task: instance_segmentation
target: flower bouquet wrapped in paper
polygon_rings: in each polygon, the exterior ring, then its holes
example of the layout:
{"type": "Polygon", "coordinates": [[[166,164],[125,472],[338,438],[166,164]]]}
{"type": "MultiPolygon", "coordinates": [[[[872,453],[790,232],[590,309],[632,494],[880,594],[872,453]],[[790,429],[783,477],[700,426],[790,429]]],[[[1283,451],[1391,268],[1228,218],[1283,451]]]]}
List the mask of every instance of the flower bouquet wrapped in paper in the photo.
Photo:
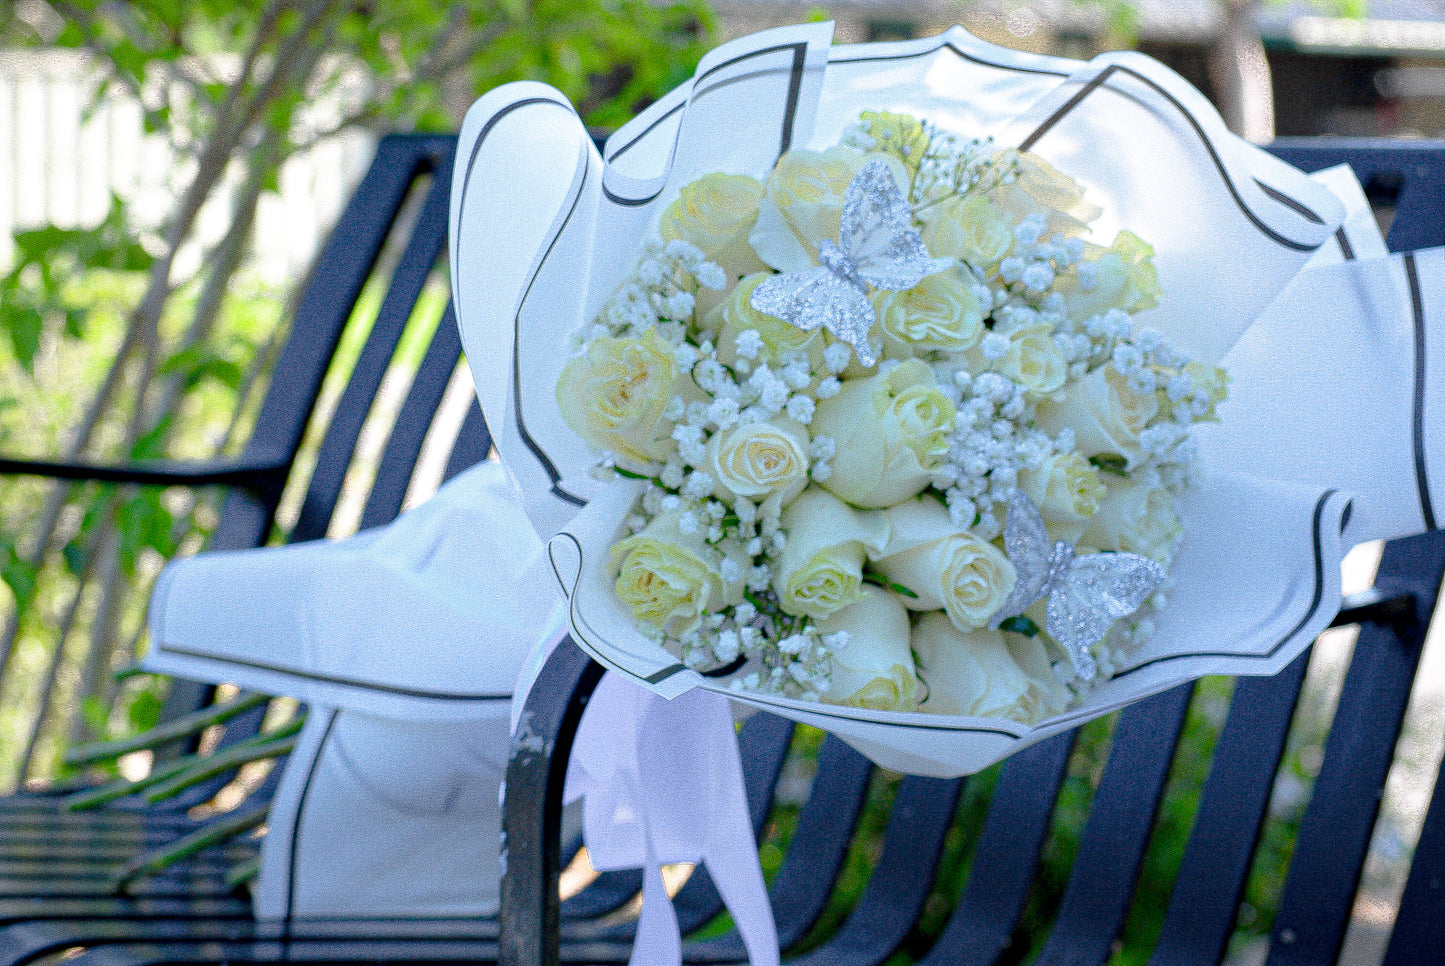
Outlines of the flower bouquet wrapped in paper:
{"type": "Polygon", "coordinates": [[[1432,527],[1425,400],[1432,376],[1418,351],[1438,258],[1386,259],[1377,237],[1348,240],[1345,201],[1361,202],[1229,135],[1199,93],[1148,57],[1115,53],[1084,63],[1005,52],[959,31],[904,44],[831,47],[827,24],[750,36],[714,51],[684,85],[614,134],[600,158],[567,102],[541,85],[511,85],[481,99],[464,128],[452,214],[454,293],[483,405],[569,602],[573,638],[608,667],[668,698],[698,687],[832,731],[889,768],[934,776],[972,772],[1030,743],[1200,674],[1275,672],[1326,626],[1339,605],[1338,562],[1351,542],[1432,527]],[[1347,455],[1332,446],[1364,431],[1347,455]]]}

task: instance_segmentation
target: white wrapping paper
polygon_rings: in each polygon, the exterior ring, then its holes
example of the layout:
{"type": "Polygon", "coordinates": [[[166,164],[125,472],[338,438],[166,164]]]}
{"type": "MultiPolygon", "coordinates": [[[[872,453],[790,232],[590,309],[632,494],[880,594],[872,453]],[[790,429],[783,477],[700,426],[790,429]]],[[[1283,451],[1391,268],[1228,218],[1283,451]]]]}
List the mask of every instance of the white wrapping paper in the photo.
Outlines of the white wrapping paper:
{"type": "Polygon", "coordinates": [[[506,765],[512,688],[525,659],[538,641],[554,635],[560,616],[555,585],[545,570],[540,545],[499,465],[485,462],[456,478],[425,503],[385,527],[345,540],[200,556],[171,564],[162,574],[151,603],[152,648],[143,663],[152,671],[294,696],[310,703],[310,715],[273,799],[253,908],[260,919],[338,916],[469,916],[495,914],[498,882],[499,788],[506,765]]]}
{"type": "MultiPolygon", "coordinates": [[[[835,732],[883,766],[940,777],[972,772],[1048,736],[1202,674],[1272,674],[1289,662],[1328,624],[1339,606],[1339,561],[1353,543],[1431,528],[1440,500],[1441,325],[1430,325],[1445,293],[1445,255],[1387,257],[1357,183],[1338,170],[1313,179],[1231,135],[1202,96],[1162,66],[1137,54],[1108,54],[1085,63],[1019,54],[982,43],[960,30],[917,42],[830,48],[828,24],[770,31],[723,46],[702,62],[694,78],[615,133],[599,157],[565,98],[540,84],[509,85],[479,100],[464,124],[451,213],[454,295],[471,366],[504,462],[519,483],[528,517],[545,540],[575,639],[608,668],[667,699],[708,691],[835,732]],[[1125,228],[1153,244],[1163,296],[1140,320],[1201,361],[1224,364],[1234,379],[1221,424],[1200,428],[1202,478],[1181,506],[1186,536],[1173,567],[1174,586],[1155,633],[1117,674],[1076,707],[1033,728],[998,719],[873,711],[734,692],[693,672],[638,632],[612,592],[607,559],[637,492],[626,482],[599,483],[587,473],[597,458],[562,422],[554,393],[568,335],[591,317],[629,269],[659,213],[685,183],[711,170],[764,176],[785,149],[827,146],[864,109],[906,111],[961,134],[1028,148],[1077,180],[1105,213],[1095,227],[1104,239],[1125,228]]],[[[612,774],[652,737],[619,723],[612,745],[586,747],[594,775],[612,774]]],[[[653,818],[670,829],[688,820],[686,804],[653,818]]]]}
{"type": "MultiPolygon", "coordinates": [[[[1153,243],[1164,297],[1140,319],[1200,359],[1227,362],[1235,382],[1221,425],[1209,428],[1203,479],[1183,508],[1186,537],[1174,570],[1176,584],[1156,634],[1127,669],[1077,708],[1032,729],[1002,721],[838,708],[749,693],[732,698],[830,728],[887,766],[942,776],[975,770],[1039,738],[1201,673],[1266,673],[1282,666],[1328,623],[1338,603],[1338,557],[1355,540],[1404,532],[1381,519],[1415,471],[1411,445],[1385,437],[1410,430],[1408,409],[1356,468],[1279,453],[1275,395],[1288,395],[1295,380],[1288,365],[1307,352],[1307,367],[1357,369],[1356,334],[1310,339],[1302,350],[1286,321],[1348,315],[1354,325],[1376,308],[1398,323],[1398,284],[1343,300],[1318,294],[1312,280],[1374,273],[1382,248],[1363,220],[1360,192],[1343,181],[1340,193],[1230,135],[1199,94],[1165,68],[1138,55],[1107,55],[1087,64],[1027,56],[991,47],[957,29],[923,42],[830,48],[826,24],[773,31],[723,46],[701,64],[696,77],[613,135],[601,159],[561,97],[533,84],[502,88],[477,102],[464,128],[452,214],[455,290],[465,343],[505,463],[520,483],[527,514],[544,538],[569,604],[572,634],[601,661],[666,696],[727,686],[697,675],[638,633],[611,591],[605,562],[633,496],[627,483],[600,484],[587,473],[596,457],[561,420],[553,388],[567,353],[556,350],[613,290],[679,185],[714,169],[764,176],[782,149],[830,144],[862,108],[909,110],[961,133],[1026,146],[1078,180],[1104,212],[1102,234],[1126,228],[1153,243]],[[1342,254],[1335,234],[1346,220],[1346,200],[1355,211],[1356,268],[1328,268],[1342,254]],[[1262,329],[1225,357],[1258,318],[1262,329]]],[[[1290,435],[1305,450],[1316,427],[1339,427],[1326,381],[1313,380],[1319,392],[1293,396],[1289,412],[1305,429],[1290,435]]],[[[1401,401],[1397,369],[1413,367],[1396,334],[1371,348],[1381,383],[1360,386],[1359,399],[1389,385],[1385,398],[1401,401]]]]}

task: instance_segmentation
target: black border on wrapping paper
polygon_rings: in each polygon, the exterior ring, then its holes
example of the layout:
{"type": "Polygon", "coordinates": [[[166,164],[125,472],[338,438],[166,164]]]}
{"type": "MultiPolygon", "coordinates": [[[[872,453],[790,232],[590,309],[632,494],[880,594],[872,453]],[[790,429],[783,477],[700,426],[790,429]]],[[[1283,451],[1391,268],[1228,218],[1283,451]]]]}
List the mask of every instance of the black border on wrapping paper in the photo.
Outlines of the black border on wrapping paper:
{"type": "Polygon", "coordinates": [[[1431,499],[1424,433],[1426,378],[1427,373],[1425,317],[1421,286],[1414,252],[1406,252],[1401,256],[1410,294],[1414,341],[1414,379],[1412,425],[1414,466],[1423,522],[1426,530],[1436,530],[1437,526],[1431,499]]]}
{"type": "MultiPolygon", "coordinates": [[[[1312,522],[1313,540],[1314,587],[1310,606],[1293,628],[1266,652],[1247,657],[1264,660],[1271,659],[1288,644],[1317,616],[1324,600],[1325,574],[1322,528],[1324,510],[1327,503],[1338,491],[1331,488],[1322,494],[1315,505],[1312,522]]],[[[1243,656],[1236,653],[1217,651],[1197,651],[1185,654],[1161,656],[1121,670],[1110,676],[1110,680],[1118,680],[1143,669],[1178,660],[1201,657],[1237,658],[1243,656]]],[[[1350,507],[1348,503],[1344,512],[1346,521],[1350,507]]]]}
{"type": "MultiPolygon", "coordinates": [[[[590,172],[591,152],[583,150],[582,178],[577,178],[574,170],[574,190],[565,215],[547,244],[542,257],[532,270],[513,319],[512,383],[513,387],[514,425],[519,438],[537,460],[551,483],[550,493],[565,501],[580,507],[586,505],[586,500],[560,487],[561,476],[548,454],[532,436],[525,425],[521,396],[518,344],[520,336],[520,317],[541,270],[576,211],[582,195],[582,189],[590,172]]],[[[462,234],[460,224],[467,214],[466,195],[472,183],[472,174],[483,144],[497,123],[518,109],[541,104],[557,106],[575,115],[572,106],[553,98],[533,97],[511,103],[489,118],[475,140],[465,166],[461,196],[458,203],[458,236],[462,234]]]]}
{"type": "Polygon", "coordinates": [[[415,698],[442,702],[465,703],[485,703],[511,700],[511,693],[477,693],[449,692],[399,687],[350,678],[315,673],[263,662],[246,660],[162,644],[156,645],[161,652],[282,675],[289,678],[408,698],[415,698]]]}
{"type": "MultiPolygon", "coordinates": [[[[820,702],[801,708],[757,692],[738,695],[721,688],[709,688],[717,693],[736,698],[754,706],[771,708],[783,716],[796,719],[799,714],[825,719],[865,723],[893,728],[913,728],[931,731],[998,735],[1013,740],[1027,740],[1042,734],[1046,736],[1090,719],[1094,713],[1076,709],[1033,727],[1021,726],[1016,731],[1003,726],[984,726],[936,721],[891,721],[859,716],[820,702]]],[[[1209,657],[1264,663],[1276,657],[1283,648],[1295,642],[1300,632],[1318,617],[1325,600],[1325,559],[1322,528],[1326,506],[1339,492],[1330,488],[1318,498],[1312,513],[1313,589],[1310,604],[1293,628],[1262,653],[1252,653],[1196,651],[1159,657],[1112,674],[1109,680],[1118,680],[1145,668],[1182,660],[1209,657]]],[[[549,555],[555,576],[569,600],[569,614],[576,641],[603,665],[649,684],[657,684],[688,670],[682,663],[673,663],[645,676],[629,669],[609,657],[607,639],[588,622],[577,604],[577,580],[568,585],[558,569],[549,545],[549,555]]],[[[564,531],[552,539],[566,538],[577,552],[579,577],[585,565],[584,548],[573,534],[564,531]]],[[[1348,520],[1351,504],[1347,503],[1342,511],[1343,519],[1348,520]]],[[[1227,673],[1246,674],[1250,672],[1235,669],[1227,673]]]]}
{"type": "MultiPolygon", "coordinates": [[[[1298,252],[1313,252],[1320,247],[1288,238],[1269,227],[1245,202],[1224,164],[1216,146],[1192,112],[1163,86],[1140,72],[1117,63],[1106,66],[1036,127],[1017,147],[1022,151],[1029,150],[1053,128],[1093,93],[1099,90],[1110,90],[1116,94],[1127,95],[1108,86],[1107,81],[1116,74],[1127,76],[1143,84],[1159,96],[1184,117],[1203,145],[1228,192],[1240,211],[1261,234],[1282,247],[1298,252]]],[[[1307,220],[1321,225],[1325,222],[1318,214],[1299,201],[1255,179],[1256,185],[1266,194],[1307,220]]]]}
{"type": "Polygon", "coordinates": [[[594,629],[582,613],[578,604],[577,586],[583,569],[584,553],[582,545],[573,534],[563,531],[554,536],[548,543],[548,558],[555,578],[568,601],[569,621],[579,643],[585,646],[589,653],[603,665],[627,676],[655,685],[689,669],[680,662],[675,662],[645,675],[624,666],[608,655],[607,650],[596,645],[592,640],[605,641],[605,637],[594,629]],[[555,555],[552,551],[552,541],[564,538],[573,546],[578,556],[578,577],[569,585],[558,568],[555,555]]]}
{"type": "MultiPolygon", "coordinates": [[[[712,91],[732,83],[742,78],[732,78],[707,87],[700,86],[708,77],[717,72],[757,57],[788,51],[792,52],[792,63],[789,69],[789,86],[780,135],[779,157],[791,148],[803,77],[807,60],[808,44],[802,41],[751,51],[711,67],[693,82],[694,87],[688,99],[669,110],[606,158],[608,163],[619,157],[653,131],[667,119],[688,107],[712,91]]],[[[654,200],[665,190],[665,186],[649,196],[630,198],[615,194],[604,182],[602,188],[604,196],[615,204],[632,207],[644,205],[654,200]]]]}
{"type": "Polygon", "coordinates": [[[308,766],[306,775],[298,800],[289,848],[287,889],[283,925],[283,941],[289,941],[294,914],[294,907],[297,888],[297,866],[304,811],[318,771],[321,758],[325,752],[339,714],[339,709],[332,708],[325,727],[317,746],[316,752],[308,766]]]}

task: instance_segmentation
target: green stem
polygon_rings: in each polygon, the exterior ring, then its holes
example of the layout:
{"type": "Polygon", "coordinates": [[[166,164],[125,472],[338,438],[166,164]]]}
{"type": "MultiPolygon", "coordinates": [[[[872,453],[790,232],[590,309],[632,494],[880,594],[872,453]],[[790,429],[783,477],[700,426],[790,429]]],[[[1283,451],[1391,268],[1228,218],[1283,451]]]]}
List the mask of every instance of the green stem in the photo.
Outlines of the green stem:
{"type": "Polygon", "coordinates": [[[185,789],[214,776],[255,761],[279,757],[293,750],[297,741],[290,736],[246,748],[239,744],[196,764],[158,784],[146,794],[147,801],[153,804],[174,796],[185,789]]]}
{"type": "Polygon", "coordinates": [[[139,878],[161,871],[214,845],[257,828],[266,822],[268,810],[264,805],[242,813],[230,813],[179,839],[162,848],[147,852],[128,863],[113,881],[114,892],[123,892],[139,878]]]}
{"type": "Polygon", "coordinates": [[[66,752],[65,763],[70,766],[77,766],[114,759],[133,752],[150,748],[190,736],[213,725],[220,724],[270,700],[269,696],[253,693],[243,693],[230,701],[184,716],[140,734],[121,739],[79,745],[66,752]]]}
{"type": "Polygon", "coordinates": [[[66,808],[70,811],[87,810],[153,787],[188,779],[166,794],[152,793],[147,800],[154,801],[167,797],[212,774],[255,760],[278,755],[290,750],[273,747],[299,733],[305,718],[298,718],[271,732],[250,737],[234,744],[219,754],[195,755],[186,756],[155,770],[151,774],[136,780],[118,779],[67,797],[66,808]],[[195,774],[214,762],[225,760],[225,765],[202,775],[195,774]]]}
{"type": "Polygon", "coordinates": [[[234,890],[242,884],[255,879],[259,875],[260,861],[260,856],[254,856],[249,859],[238,863],[231,868],[226,874],[223,881],[225,886],[228,890],[234,890]]]}
{"type": "Polygon", "coordinates": [[[918,599],[919,595],[915,592],[903,585],[889,581],[884,577],[870,573],[864,573],[862,577],[863,582],[886,589],[910,599],[918,599]]]}

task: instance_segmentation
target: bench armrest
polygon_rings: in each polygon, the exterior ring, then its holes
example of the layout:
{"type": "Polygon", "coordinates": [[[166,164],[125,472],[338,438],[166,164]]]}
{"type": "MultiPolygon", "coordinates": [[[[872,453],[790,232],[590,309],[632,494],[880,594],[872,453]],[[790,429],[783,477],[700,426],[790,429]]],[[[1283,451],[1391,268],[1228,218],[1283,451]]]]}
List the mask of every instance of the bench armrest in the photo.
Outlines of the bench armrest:
{"type": "Polygon", "coordinates": [[[32,475],[64,480],[187,486],[222,485],[239,487],[264,496],[278,496],[284,485],[290,461],[280,458],[253,457],[225,458],[207,461],[180,461],[160,460],[129,464],[109,464],[19,459],[0,457],[0,475],[32,475]]]}
{"type": "Polygon", "coordinates": [[[502,855],[503,876],[500,895],[500,964],[535,964],[555,966],[559,959],[560,906],[558,888],[561,859],[561,821],[563,786],[572,744],[586,706],[605,669],[566,636],[556,645],[528,694],[512,742],[506,775],[502,855]]]}

